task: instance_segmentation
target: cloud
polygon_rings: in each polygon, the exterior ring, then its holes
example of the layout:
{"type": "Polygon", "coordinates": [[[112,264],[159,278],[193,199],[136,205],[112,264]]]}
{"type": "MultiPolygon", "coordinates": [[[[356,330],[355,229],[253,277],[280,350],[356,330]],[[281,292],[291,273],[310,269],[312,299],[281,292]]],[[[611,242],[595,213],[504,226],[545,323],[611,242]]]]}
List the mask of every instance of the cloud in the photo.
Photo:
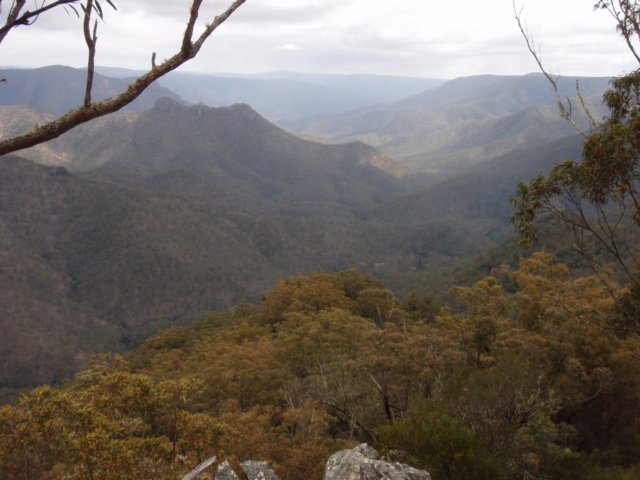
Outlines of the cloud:
{"type": "Polygon", "coordinates": [[[299,46],[294,44],[285,44],[278,47],[279,50],[288,51],[300,51],[304,50],[299,46]]]}
{"type": "MultiPolygon", "coordinates": [[[[213,35],[197,59],[188,65],[188,69],[212,72],[221,71],[246,73],[282,69],[332,73],[386,73],[446,77],[478,73],[525,73],[537,69],[515,25],[510,0],[427,2],[423,0],[398,0],[391,2],[364,0],[262,0],[247,2],[213,35]]],[[[568,74],[615,74],[635,67],[609,18],[601,12],[592,12],[589,3],[582,0],[538,0],[527,3],[524,15],[529,29],[553,71],[568,74]]],[[[104,23],[98,27],[98,64],[147,69],[153,51],[161,59],[172,55],[179,48],[191,1],[116,0],[119,11],[106,10],[104,23]]],[[[43,17],[34,25],[14,31],[0,47],[0,63],[35,66],[50,63],[85,64],[86,52],[78,19],[61,11],[43,17]]],[[[196,32],[228,6],[231,0],[204,1],[196,32]]]]}

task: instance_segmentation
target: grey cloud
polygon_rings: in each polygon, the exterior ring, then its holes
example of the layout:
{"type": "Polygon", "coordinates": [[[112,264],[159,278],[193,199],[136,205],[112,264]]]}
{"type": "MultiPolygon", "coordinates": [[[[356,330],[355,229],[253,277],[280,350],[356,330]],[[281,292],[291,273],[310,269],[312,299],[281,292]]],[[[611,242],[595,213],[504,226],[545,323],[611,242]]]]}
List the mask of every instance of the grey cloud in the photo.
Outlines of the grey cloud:
{"type": "MultiPolygon", "coordinates": [[[[367,3],[355,4],[350,0],[248,0],[206,46],[189,68],[204,71],[236,71],[245,73],[280,69],[332,73],[390,73],[446,77],[478,73],[524,73],[536,69],[515,26],[497,24],[489,39],[467,31],[447,35],[447,28],[436,29],[440,35],[406,35],[398,22],[389,24],[368,14],[376,11],[374,2],[359,16],[354,4],[367,8],[367,3]]],[[[173,53],[183,30],[191,0],[162,1],[156,0],[115,0],[118,12],[107,12],[106,25],[99,29],[98,57],[101,63],[145,68],[153,51],[163,58],[173,53]]],[[[624,44],[616,51],[615,33],[602,27],[584,32],[575,22],[566,28],[554,27],[535,39],[542,45],[543,57],[550,61],[555,71],[570,74],[576,71],[602,73],[597,69],[618,68],[624,61],[624,44]]],[[[86,55],[79,22],[75,17],[60,13],[44,16],[32,27],[24,28],[29,34],[19,38],[24,42],[16,51],[31,52],[64,38],[69,40],[54,52],[57,61],[68,50],[69,64],[86,55]]],[[[226,8],[232,0],[204,1],[200,24],[226,8]]],[[[10,64],[36,62],[36,57],[9,55],[9,45],[4,43],[4,62],[10,64]]],[[[400,0],[410,5],[414,0],[400,0]]]]}
{"type": "MultiPolygon", "coordinates": [[[[266,3],[249,0],[236,11],[232,19],[233,23],[276,23],[281,24],[292,23],[296,24],[319,20],[343,2],[339,0],[324,0],[302,5],[292,1],[292,5],[282,6],[271,6],[266,3]]],[[[138,0],[134,8],[147,12],[150,16],[169,17],[173,19],[186,20],[191,2],[187,1],[175,2],[159,2],[155,0],[138,0]]],[[[200,16],[203,21],[226,9],[232,2],[228,0],[218,0],[211,2],[204,2],[200,16]]],[[[124,1],[122,6],[118,5],[119,9],[124,13],[127,7],[124,1]]]]}

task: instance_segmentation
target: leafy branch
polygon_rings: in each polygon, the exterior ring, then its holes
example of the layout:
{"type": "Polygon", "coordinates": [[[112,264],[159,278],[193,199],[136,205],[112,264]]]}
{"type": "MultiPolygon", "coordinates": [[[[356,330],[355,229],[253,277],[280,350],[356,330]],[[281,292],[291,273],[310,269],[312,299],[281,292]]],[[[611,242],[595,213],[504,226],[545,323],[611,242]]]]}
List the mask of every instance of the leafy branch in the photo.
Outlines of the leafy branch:
{"type": "MultiPolygon", "coordinates": [[[[633,251],[624,242],[620,231],[628,223],[640,228],[640,97],[640,69],[614,79],[610,88],[602,98],[611,113],[598,125],[585,107],[585,103],[579,93],[580,102],[591,124],[591,131],[587,133],[574,121],[570,99],[561,97],[556,78],[547,73],[521,19],[522,9],[518,10],[513,1],[513,6],[518,26],[530,51],[555,93],[561,116],[571,122],[585,139],[581,162],[567,161],[557,164],[548,175],[541,175],[529,182],[521,182],[511,202],[516,208],[512,221],[524,244],[536,240],[536,225],[539,218],[548,214],[569,226],[573,233],[574,247],[595,272],[587,240],[591,241],[614,258],[632,285],[640,286],[640,265],[633,263],[633,251]]],[[[640,63],[635,43],[640,42],[640,8],[634,0],[600,0],[593,8],[608,10],[616,21],[616,28],[624,38],[632,55],[640,63]]]]}

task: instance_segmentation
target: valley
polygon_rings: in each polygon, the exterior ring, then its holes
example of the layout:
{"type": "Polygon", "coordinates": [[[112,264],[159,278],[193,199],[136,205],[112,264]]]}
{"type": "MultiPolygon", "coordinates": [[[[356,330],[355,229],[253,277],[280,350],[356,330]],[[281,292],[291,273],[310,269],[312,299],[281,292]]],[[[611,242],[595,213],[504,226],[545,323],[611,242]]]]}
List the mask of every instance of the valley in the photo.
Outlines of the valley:
{"type": "MultiPolygon", "coordinates": [[[[356,268],[384,280],[398,294],[434,295],[434,289],[423,284],[433,270],[451,267],[512,237],[509,200],[518,182],[547,171],[558,159],[580,157],[581,139],[554,117],[553,96],[540,76],[507,77],[481,76],[443,82],[391,77],[279,77],[245,80],[254,86],[242,90],[234,79],[175,74],[165,86],[182,86],[173,93],[158,86],[130,110],[95,120],[54,141],[19,153],[22,158],[10,157],[2,162],[0,224],[3,253],[0,268],[6,334],[1,346],[4,363],[0,386],[7,393],[69,376],[93,351],[129,349],[162,327],[185,324],[206,314],[256,300],[277,280],[295,274],[356,268]],[[179,98],[185,92],[218,92],[216,102],[282,98],[302,109],[279,128],[246,104],[212,107],[179,98]],[[378,105],[336,112],[332,103],[303,105],[289,82],[304,82],[306,99],[325,96],[327,88],[346,90],[361,81],[368,96],[354,100],[378,105]],[[305,133],[304,139],[289,132],[305,133]]],[[[2,71],[11,80],[0,99],[4,137],[69,108],[70,99],[79,97],[81,72],[63,66],[27,71],[2,71]],[[66,84],[65,95],[56,95],[58,82],[66,84]]],[[[579,79],[583,94],[596,97],[607,86],[607,79],[579,79]]],[[[98,77],[99,95],[107,95],[122,84],[122,78],[98,77]]],[[[256,104],[275,120],[281,115],[258,100],[256,104]]],[[[440,298],[448,285],[441,285],[435,295],[440,298]]],[[[576,80],[566,79],[567,90],[576,80]]],[[[214,101],[203,94],[201,102],[214,101]]]]}

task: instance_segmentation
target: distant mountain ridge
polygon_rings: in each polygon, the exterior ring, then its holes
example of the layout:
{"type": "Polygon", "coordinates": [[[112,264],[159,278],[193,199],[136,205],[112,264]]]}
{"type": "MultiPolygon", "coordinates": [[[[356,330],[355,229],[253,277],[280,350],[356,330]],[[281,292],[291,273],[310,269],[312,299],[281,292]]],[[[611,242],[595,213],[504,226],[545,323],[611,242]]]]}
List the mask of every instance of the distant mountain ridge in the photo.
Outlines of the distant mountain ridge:
{"type": "MultiPolygon", "coordinates": [[[[361,141],[373,146],[409,167],[430,175],[451,174],[471,165],[517,150],[556,140],[574,133],[571,126],[558,117],[553,93],[543,75],[506,76],[486,75],[460,78],[442,83],[438,80],[360,75],[316,75],[281,72],[233,77],[204,75],[176,72],[161,80],[194,103],[228,104],[241,101],[293,131],[311,138],[325,138],[335,142],[361,141]],[[317,116],[304,119],[298,117],[311,112],[323,112],[317,116]],[[383,102],[402,94],[404,98],[390,103],[383,102]],[[357,104],[362,106],[349,112],[343,111],[357,104]]],[[[30,71],[10,70],[20,88],[0,88],[0,104],[25,104],[56,113],[65,112],[83,96],[84,74],[82,70],[55,66],[30,71]]],[[[558,77],[561,94],[575,94],[578,81],[580,91],[597,119],[603,112],[599,98],[610,82],[607,78],[558,77]]],[[[175,93],[154,84],[132,109],[149,109],[163,94],[183,103],[175,93]]],[[[96,98],[107,96],[125,87],[126,80],[98,75],[96,98]]],[[[104,69],[121,76],[137,73],[124,70],[104,69]]]]}
{"type": "MultiPolygon", "coordinates": [[[[546,79],[540,73],[521,76],[496,76],[486,75],[456,79],[415,96],[393,103],[366,108],[347,113],[289,122],[284,125],[298,133],[340,141],[360,140],[375,146],[395,159],[424,171],[439,174],[457,171],[466,166],[488,160],[517,149],[526,148],[562,138],[575,132],[570,125],[559,118],[555,104],[555,96],[546,79]]],[[[562,77],[558,81],[562,95],[576,95],[576,81],[580,86],[580,91],[596,119],[603,113],[600,99],[609,84],[609,78],[592,78],[562,77]]],[[[578,120],[582,117],[578,101],[574,98],[578,120]]]]}
{"type": "Polygon", "coordinates": [[[437,218],[444,220],[448,219],[472,225],[499,241],[511,232],[510,217],[512,210],[509,200],[514,193],[518,182],[529,179],[546,172],[557,162],[566,159],[579,159],[584,139],[578,134],[529,149],[518,150],[468,168],[456,175],[428,187],[391,200],[383,205],[377,212],[381,221],[391,224],[397,223],[401,219],[402,223],[417,224],[437,218]]]}
{"type": "Polygon", "coordinates": [[[298,119],[316,115],[342,112],[378,103],[394,101],[426,90],[443,82],[439,80],[403,77],[364,75],[319,75],[278,72],[259,75],[247,75],[219,76],[176,72],[162,79],[160,83],[192,103],[202,103],[212,106],[226,106],[236,103],[247,103],[262,115],[272,120],[298,119]]]}
{"type": "MultiPolygon", "coordinates": [[[[171,73],[159,80],[160,85],[167,87],[189,102],[196,104],[200,103],[210,106],[229,106],[236,103],[246,103],[261,114],[272,121],[299,119],[317,115],[342,112],[379,103],[393,102],[440,85],[445,81],[438,79],[384,75],[353,74],[349,75],[314,74],[282,71],[251,74],[224,73],[210,74],[178,71],[171,73]]],[[[122,78],[131,77],[143,73],[139,71],[108,67],[97,67],[96,70],[107,76],[122,78]]]]}
{"type": "MultiPolygon", "coordinates": [[[[495,114],[510,114],[528,107],[546,105],[555,103],[555,96],[546,78],[541,73],[532,73],[524,75],[482,75],[456,78],[434,88],[407,98],[398,102],[399,106],[404,106],[409,108],[432,107],[457,102],[466,102],[472,99],[476,102],[482,102],[487,110],[495,114]]],[[[601,94],[608,86],[610,81],[609,77],[565,77],[561,76],[556,80],[562,96],[572,96],[576,94],[576,82],[578,82],[580,91],[583,96],[588,97],[601,94]]]]}
{"type": "MultiPolygon", "coordinates": [[[[7,79],[0,87],[0,105],[11,105],[36,107],[57,115],[63,114],[81,105],[84,99],[86,76],[86,70],[57,65],[33,69],[0,69],[0,77],[7,79]]],[[[93,99],[98,100],[104,99],[126,90],[129,83],[126,79],[112,78],[96,73],[93,82],[93,99]]],[[[183,101],[173,92],[156,84],[152,84],[141,96],[124,109],[127,110],[144,110],[152,107],[156,100],[163,97],[168,97],[178,101],[183,101]]]]}

